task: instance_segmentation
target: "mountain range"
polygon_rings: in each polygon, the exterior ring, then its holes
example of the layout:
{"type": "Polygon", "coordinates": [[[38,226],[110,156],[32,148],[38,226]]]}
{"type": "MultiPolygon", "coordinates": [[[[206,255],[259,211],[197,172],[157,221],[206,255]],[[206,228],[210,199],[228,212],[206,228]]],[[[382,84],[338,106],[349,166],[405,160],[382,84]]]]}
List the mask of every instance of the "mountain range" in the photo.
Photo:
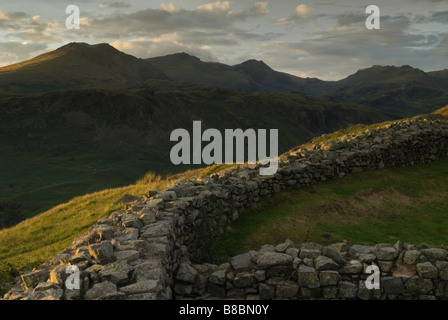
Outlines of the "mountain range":
{"type": "Polygon", "coordinates": [[[314,78],[302,78],[273,70],[262,61],[250,60],[234,66],[203,61],[184,52],[150,59],[140,59],[122,52],[107,44],[70,43],[58,49],[20,63],[0,68],[0,147],[3,153],[0,163],[0,179],[3,183],[0,195],[0,228],[17,222],[18,213],[13,219],[2,219],[7,213],[20,211],[20,219],[35,215],[77,195],[131,183],[149,171],[161,174],[183,171],[187,167],[176,167],[170,163],[169,152],[174,143],[170,143],[169,134],[176,128],[191,129],[193,120],[201,120],[203,129],[215,128],[221,131],[228,128],[279,129],[279,152],[284,152],[317,136],[344,128],[352,124],[370,124],[430,112],[446,105],[448,100],[448,70],[427,73],[411,67],[374,66],[338,81],[325,81],[314,78]]]}

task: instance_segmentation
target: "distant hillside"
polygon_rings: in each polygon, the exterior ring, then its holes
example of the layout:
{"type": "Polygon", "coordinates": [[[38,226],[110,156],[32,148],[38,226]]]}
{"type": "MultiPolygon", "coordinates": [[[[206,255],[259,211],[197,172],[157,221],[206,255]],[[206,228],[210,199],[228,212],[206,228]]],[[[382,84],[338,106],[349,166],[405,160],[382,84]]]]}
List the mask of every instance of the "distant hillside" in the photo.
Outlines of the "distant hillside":
{"type": "MultiPolygon", "coordinates": [[[[20,206],[20,212],[25,218],[34,215],[74,196],[130,183],[148,171],[163,173],[183,171],[189,168],[185,166],[176,167],[170,163],[169,152],[174,144],[169,141],[170,133],[177,128],[185,128],[191,132],[193,120],[201,120],[204,128],[216,128],[222,131],[229,128],[279,129],[279,152],[285,151],[318,135],[345,127],[352,123],[372,123],[392,119],[394,116],[356,105],[333,103],[301,94],[287,93],[265,94],[256,93],[244,94],[230,90],[203,86],[186,86],[170,81],[165,86],[156,80],[155,85],[128,90],[109,90],[87,89],[67,90],[33,95],[0,97],[0,143],[3,153],[0,163],[0,179],[3,183],[0,201],[5,201],[5,215],[20,206]]],[[[0,205],[0,227],[2,211],[0,205]]]]}
{"type": "Polygon", "coordinates": [[[337,102],[349,102],[358,103],[384,111],[394,113],[403,116],[411,116],[423,113],[431,112],[445,105],[448,101],[448,71],[442,71],[425,73],[424,71],[408,66],[373,66],[373,67],[361,70],[350,76],[334,83],[333,90],[325,94],[321,97],[337,102]]]}
{"type": "Polygon", "coordinates": [[[184,53],[179,53],[160,57],[152,58],[147,61],[164,72],[171,78],[177,80],[219,86],[233,89],[240,92],[300,92],[336,102],[348,102],[360,104],[404,117],[431,112],[445,105],[448,101],[448,70],[438,71],[425,73],[424,71],[408,66],[376,66],[360,70],[344,79],[337,81],[324,81],[314,78],[302,78],[273,70],[262,61],[250,60],[234,66],[209,62],[202,62],[197,58],[184,53]]]}
{"type": "Polygon", "coordinates": [[[164,73],[142,60],[121,52],[107,44],[90,45],[85,43],[70,43],[58,49],[20,63],[0,68],[0,93],[36,93],[62,89],[85,88],[122,88],[151,79],[169,79],[164,73]]]}
{"type": "Polygon", "coordinates": [[[212,62],[204,62],[197,58],[186,53],[178,53],[160,57],[145,59],[152,65],[160,69],[171,78],[175,80],[184,81],[230,88],[240,92],[261,92],[265,93],[284,92],[300,92],[312,95],[318,95],[325,92],[330,88],[329,84],[321,80],[314,78],[301,78],[289,74],[276,71],[271,68],[262,61],[253,60],[249,60],[240,64],[233,66],[212,62]]]}

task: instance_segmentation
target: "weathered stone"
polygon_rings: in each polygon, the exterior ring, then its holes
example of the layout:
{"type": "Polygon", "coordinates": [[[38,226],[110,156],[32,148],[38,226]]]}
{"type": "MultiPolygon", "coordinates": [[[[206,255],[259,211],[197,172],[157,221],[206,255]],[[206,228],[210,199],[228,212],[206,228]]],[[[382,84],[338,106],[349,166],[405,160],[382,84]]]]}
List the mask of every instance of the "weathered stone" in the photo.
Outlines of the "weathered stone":
{"type": "Polygon", "coordinates": [[[49,275],[48,271],[38,269],[21,275],[21,278],[26,288],[32,288],[38,284],[40,282],[46,281],[48,279],[49,275]]]}
{"type": "Polygon", "coordinates": [[[287,249],[294,248],[295,248],[296,245],[295,244],[292,240],[287,239],[284,243],[280,244],[275,247],[275,251],[280,253],[284,253],[287,249]]]}
{"type": "Polygon", "coordinates": [[[290,248],[286,249],[285,253],[290,255],[293,259],[298,258],[300,250],[297,248],[290,248]]]}
{"type": "Polygon", "coordinates": [[[68,265],[58,265],[51,271],[49,275],[48,282],[60,285],[62,286],[68,277],[69,275],[70,274],[66,272],[67,270],[68,265]]]}
{"type": "Polygon", "coordinates": [[[406,290],[411,293],[418,294],[426,294],[430,292],[433,288],[433,284],[431,280],[429,279],[424,279],[417,276],[407,280],[405,284],[406,290]]]}
{"type": "Polygon", "coordinates": [[[226,295],[226,290],[224,286],[215,284],[210,282],[209,282],[207,286],[207,289],[211,296],[213,297],[220,298],[224,298],[226,295]]]}
{"type": "Polygon", "coordinates": [[[427,249],[422,249],[421,252],[427,259],[433,261],[440,260],[444,260],[446,259],[448,255],[448,251],[444,249],[438,248],[431,248],[427,249]]]}
{"type": "Polygon", "coordinates": [[[303,247],[300,251],[299,256],[301,259],[307,259],[305,258],[311,259],[315,259],[319,256],[321,255],[321,250],[311,249],[303,249],[303,247]]]}
{"type": "Polygon", "coordinates": [[[181,263],[178,270],[176,277],[177,280],[193,284],[195,281],[198,273],[197,272],[189,263],[181,263]]]}
{"type": "Polygon", "coordinates": [[[100,278],[101,276],[102,281],[109,281],[117,285],[121,285],[126,283],[129,278],[128,276],[131,270],[125,260],[122,261],[111,263],[104,266],[99,272],[100,278]]]}
{"type": "Polygon", "coordinates": [[[265,274],[267,279],[271,278],[276,277],[274,278],[290,279],[294,269],[293,268],[292,266],[274,266],[268,269],[267,269],[265,274]]]}
{"type": "Polygon", "coordinates": [[[386,294],[400,294],[404,292],[405,292],[405,288],[403,284],[402,278],[396,277],[384,277],[380,279],[380,284],[386,294]]]}
{"type": "Polygon", "coordinates": [[[60,289],[60,285],[59,287],[57,284],[49,282],[40,282],[34,289],[33,291],[35,292],[38,291],[45,291],[51,289],[60,289]]]}
{"type": "MultiPolygon", "coordinates": [[[[366,281],[359,281],[358,287],[357,298],[361,299],[362,300],[370,300],[374,298],[373,290],[374,291],[378,291],[376,290],[375,289],[371,290],[367,289],[365,282],[366,281]]],[[[377,290],[379,291],[381,290],[377,290]]]]}
{"type": "Polygon", "coordinates": [[[378,261],[378,266],[379,266],[381,271],[384,272],[389,272],[391,271],[393,266],[394,266],[394,262],[392,261],[378,261]]]}
{"type": "Polygon", "coordinates": [[[343,274],[358,274],[362,272],[363,270],[363,268],[362,263],[356,260],[350,260],[346,265],[339,270],[340,273],[343,274]]]}
{"type": "Polygon", "coordinates": [[[156,280],[143,280],[145,281],[140,281],[136,283],[125,286],[120,288],[119,291],[124,293],[127,294],[131,294],[152,293],[157,293],[160,288],[161,290],[161,286],[160,281],[156,280]]]}
{"type": "Polygon", "coordinates": [[[126,250],[122,251],[117,251],[113,253],[113,257],[115,257],[117,261],[124,260],[125,260],[128,262],[134,261],[138,259],[140,254],[139,251],[133,250],[126,250]]]}
{"type": "Polygon", "coordinates": [[[327,270],[329,271],[320,271],[319,273],[320,285],[323,286],[329,286],[336,285],[339,281],[341,278],[341,277],[337,271],[327,270]]]}
{"type": "Polygon", "coordinates": [[[103,298],[112,293],[113,293],[117,292],[117,288],[115,284],[109,281],[105,281],[100,283],[93,285],[93,287],[86,292],[85,297],[86,300],[92,300],[99,299],[103,298]]]}
{"type": "Polygon", "coordinates": [[[329,286],[322,288],[322,295],[324,299],[336,299],[338,296],[338,290],[337,286],[329,286]]]}
{"type": "Polygon", "coordinates": [[[339,297],[345,299],[353,299],[357,297],[358,291],[358,286],[351,282],[345,281],[341,281],[339,284],[339,297]]]}
{"type": "Polygon", "coordinates": [[[393,277],[412,278],[415,274],[416,276],[416,270],[415,265],[396,264],[392,274],[393,277]]]}
{"type": "Polygon", "coordinates": [[[108,242],[100,242],[102,243],[98,243],[89,245],[89,252],[91,257],[98,260],[105,259],[109,259],[112,257],[113,251],[113,246],[108,242]]]}
{"type": "Polygon", "coordinates": [[[306,243],[303,243],[301,247],[301,250],[305,249],[306,250],[316,250],[321,251],[323,247],[322,245],[316,243],[310,242],[306,243]]]}
{"type": "Polygon", "coordinates": [[[322,253],[323,255],[331,259],[335,262],[340,266],[341,266],[345,265],[347,261],[343,258],[341,254],[332,247],[328,246],[324,247],[323,246],[322,253]]]}
{"type": "Polygon", "coordinates": [[[352,245],[349,250],[349,254],[353,255],[362,254],[368,254],[373,253],[374,249],[376,249],[372,246],[360,245],[352,245]]]}
{"type": "Polygon", "coordinates": [[[257,261],[257,265],[259,269],[265,269],[278,265],[287,265],[292,264],[292,258],[290,255],[281,253],[273,252],[266,252],[259,257],[257,261]]]}
{"type": "Polygon", "coordinates": [[[233,281],[233,284],[237,287],[241,288],[250,286],[256,282],[255,278],[253,273],[243,272],[245,273],[238,273],[235,277],[233,281]]]}
{"type": "Polygon", "coordinates": [[[266,300],[273,299],[275,296],[275,287],[264,283],[260,283],[259,287],[260,299],[261,300],[266,300]]]}
{"type": "Polygon", "coordinates": [[[314,265],[316,270],[318,271],[331,270],[337,270],[339,269],[339,265],[334,261],[332,259],[325,256],[318,256],[314,261],[314,265]]]}
{"type": "Polygon", "coordinates": [[[289,280],[284,280],[277,282],[276,289],[276,296],[279,298],[285,298],[285,299],[289,298],[293,298],[297,294],[299,290],[299,286],[296,282],[289,280]]]}
{"type": "Polygon", "coordinates": [[[123,230],[117,231],[114,234],[114,239],[119,242],[124,242],[129,241],[138,240],[139,236],[139,230],[135,228],[124,228],[123,230]]]}
{"type": "Polygon", "coordinates": [[[246,299],[246,293],[244,289],[240,288],[233,288],[229,290],[228,289],[226,297],[228,298],[235,299],[246,299]]]}
{"type": "Polygon", "coordinates": [[[379,247],[377,246],[374,251],[375,254],[378,259],[378,260],[391,261],[398,257],[398,251],[393,247],[379,247]]]}
{"type": "Polygon", "coordinates": [[[252,261],[250,253],[245,253],[233,257],[229,259],[229,262],[233,269],[236,270],[247,269],[252,266],[252,261]]]}
{"type": "Polygon", "coordinates": [[[225,283],[226,277],[226,270],[222,269],[214,271],[210,276],[209,281],[209,282],[213,284],[219,285],[223,285],[225,283]]]}
{"type": "Polygon", "coordinates": [[[448,280],[448,262],[446,261],[438,261],[436,262],[436,266],[438,269],[439,273],[439,277],[443,280],[448,280]]]}
{"type": "Polygon", "coordinates": [[[146,225],[146,226],[141,229],[141,238],[145,239],[148,238],[167,236],[170,235],[171,231],[171,223],[168,221],[158,221],[158,222],[146,225]]]}
{"type": "Polygon", "coordinates": [[[300,287],[317,288],[320,286],[320,282],[317,274],[315,269],[307,266],[301,265],[297,271],[298,281],[300,287]]]}
{"type": "Polygon", "coordinates": [[[417,272],[421,278],[436,278],[438,275],[438,270],[431,262],[427,262],[425,263],[420,263],[416,265],[417,272]]]}
{"type": "Polygon", "coordinates": [[[371,264],[372,262],[376,260],[377,257],[373,254],[358,254],[357,257],[360,261],[367,264],[371,264]]]}

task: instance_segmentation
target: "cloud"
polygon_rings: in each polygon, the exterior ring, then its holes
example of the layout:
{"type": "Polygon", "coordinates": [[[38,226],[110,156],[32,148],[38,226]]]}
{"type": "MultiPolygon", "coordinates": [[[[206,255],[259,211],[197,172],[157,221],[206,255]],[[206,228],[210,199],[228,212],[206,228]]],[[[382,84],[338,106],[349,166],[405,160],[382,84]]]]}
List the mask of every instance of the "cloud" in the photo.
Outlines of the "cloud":
{"type": "Polygon", "coordinates": [[[97,6],[102,9],[103,8],[111,8],[120,9],[125,8],[129,8],[132,6],[127,2],[114,2],[110,3],[101,3],[97,6]]]}
{"type": "Polygon", "coordinates": [[[268,2],[255,2],[250,10],[256,14],[261,15],[267,14],[268,12],[268,8],[267,10],[268,4],[268,2]]]}
{"type": "Polygon", "coordinates": [[[29,58],[30,56],[38,54],[45,50],[47,48],[46,44],[12,41],[7,42],[0,42],[0,66],[3,66],[23,61],[29,58]]]}
{"type": "Polygon", "coordinates": [[[208,3],[201,5],[197,6],[197,10],[204,11],[219,11],[228,12],[230,9],[230,2],[228,1],[217,1],[213,3],[208,3]]]}
{"type": "Polygon", "coordinates": [[[305,4],[299,4],[295,9],[295,10],[294,14],[288,17],[277,19],[275,23],[277,25],[289,25],[303,22],[308,21],[309,16],[307,15],[313,11],[313,8],[305,4]]]}

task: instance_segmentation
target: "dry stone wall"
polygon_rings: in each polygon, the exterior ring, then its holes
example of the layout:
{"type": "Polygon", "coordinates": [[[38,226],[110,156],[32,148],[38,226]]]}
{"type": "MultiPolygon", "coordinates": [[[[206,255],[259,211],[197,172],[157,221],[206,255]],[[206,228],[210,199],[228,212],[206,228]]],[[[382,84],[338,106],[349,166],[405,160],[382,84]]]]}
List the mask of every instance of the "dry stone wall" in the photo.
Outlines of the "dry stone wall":
{"type": "Polygon", "coordinates": [[[398,244],[394,246],[382,244],[373,248],[341,244],[323,248],[317,244],[304,244],[297,246],[289,241],[276,247],[267,246],[258,251],[235,257],[222,266],[205,265],[192,265],[190,261],[199,261],[210,240],[216,237],[246,209],[262,198],[284,190],[304,187],[317,182],[342,177],[348,173],[390,167],[400,167],[429,162],[448,156],[448,131],[446,118],[431,116],[395,122],[344,136],[332,141],[302,146],[281,157],[278,172],[272,176],[259,176],[259,165],[243,166],[202,178],[179,181],[162,191],[151,190],[144,198],[128,203],[124,210],[117,211],[102,219],[84,236],[75,240],[72,245],[38,268],[21,276],[4,298],[9,299],[117,299],[232,298],[351,298],[443,298],[448,296],[446,250],[442,248],[424,248],[398,244]],[[362,287],[363,271],[367,263],[377,263],[384,275],[382,292],[367,291],[362,287]],[[397,270],[404,260],[411,261],[415,272],[410,278],[397,276],[397,270]],[[76,266],[79,271],[80,288],[67,285],[67,279],[72,276],[66,272],[68,266],[76,266]]]}

